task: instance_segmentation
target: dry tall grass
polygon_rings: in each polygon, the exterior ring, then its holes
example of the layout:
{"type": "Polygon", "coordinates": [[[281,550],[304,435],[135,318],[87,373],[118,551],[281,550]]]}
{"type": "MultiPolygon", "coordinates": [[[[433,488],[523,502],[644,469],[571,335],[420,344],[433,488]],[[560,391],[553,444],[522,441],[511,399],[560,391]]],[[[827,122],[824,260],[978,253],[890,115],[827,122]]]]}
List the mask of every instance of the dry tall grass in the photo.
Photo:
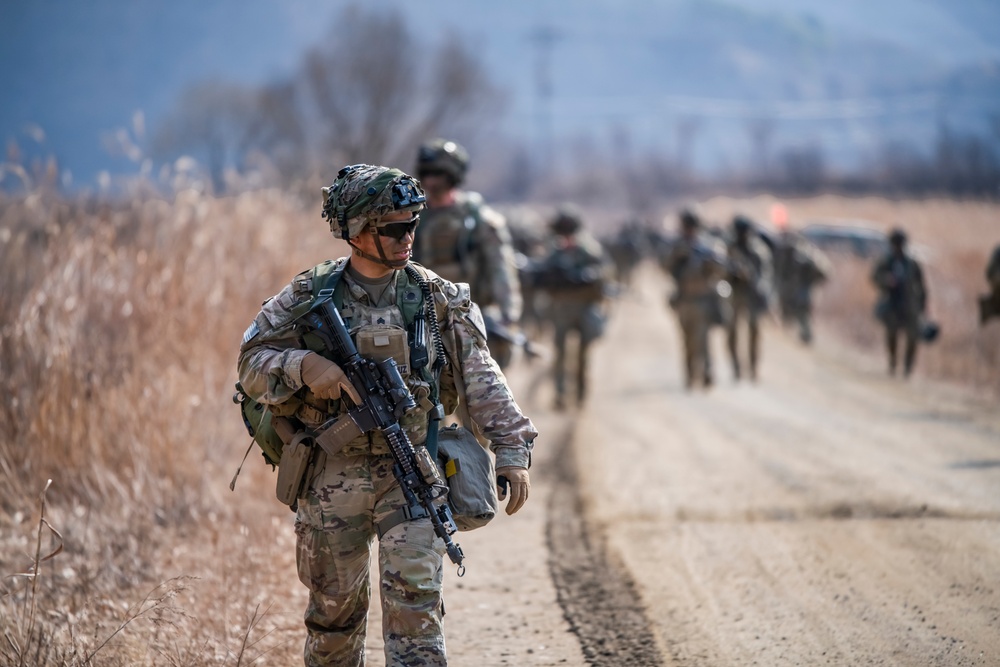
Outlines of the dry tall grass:
{"type": "MultiPolygon", "coordinates": [[[[65,201],[37,196],[0,200],[0,381],[3,434],[0,444],[0,576],[32,573],[38,493],[51,478],[49,522],[63,532],[65,553],[39,566],[38,575],[3,579],[0,585],[0,665],[87,665],[87,656],[99,648],[103,664],[234,664],[250,627],[266,633],[252,577],[267,576],[268,553],[255,554],[261,544],[278,544],[286,526],[273,525],[273,505],[240,506],[225,488],[247,438],[231,399],[239,337],[264,297],[333,248],[317,214],[305,213],[276,192],[256,192],[218,200],[183,191],[171,202],[148,198],[115,205],[65,201]],[[219,582],[194,584],[168,568],[202,559],[216,563],[219,582]],[[227,598],[218,607],[194,610],[179,603],[191,589],[219,585],[208,594],[227,598]],[[190,536],[208,534],[211,543],[189,543],[190,536]],[[242,621],[231,618],[235,607],[245,613],[242,621]],[[150,626],[140,633],[129,630],[142,622],[150,626]],[[246,598],[233,607],[233,595],[246,598]]],[[[244,487],[268,483],[258,462],[240,480],[244,487]]]]}

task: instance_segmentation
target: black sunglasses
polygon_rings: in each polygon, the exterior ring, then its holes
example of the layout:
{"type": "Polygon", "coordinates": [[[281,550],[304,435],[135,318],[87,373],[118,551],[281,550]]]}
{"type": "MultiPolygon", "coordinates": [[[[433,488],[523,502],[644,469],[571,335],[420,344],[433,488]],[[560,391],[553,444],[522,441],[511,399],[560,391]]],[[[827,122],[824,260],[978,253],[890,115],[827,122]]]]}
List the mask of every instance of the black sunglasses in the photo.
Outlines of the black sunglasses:
{"type": "Polygon", "coordinates": [[[415,230],[419,223],[419,217],[415,215],[410,220],[390,223],[376,227],[379,236],[392,238],[397,241],[402,241],[406,235],[414,233],[415,230]]]}

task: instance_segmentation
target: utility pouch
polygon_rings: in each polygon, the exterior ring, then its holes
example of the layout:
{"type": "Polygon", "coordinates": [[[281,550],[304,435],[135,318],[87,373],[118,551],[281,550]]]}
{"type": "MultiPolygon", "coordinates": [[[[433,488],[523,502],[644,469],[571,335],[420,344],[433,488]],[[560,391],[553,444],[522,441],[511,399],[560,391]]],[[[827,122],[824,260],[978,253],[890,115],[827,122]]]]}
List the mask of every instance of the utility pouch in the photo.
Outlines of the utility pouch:
{"type": "Polygon", "coordinates": [[[459,425],[452,425],[440,429],[438,436],[438,462],[443,472],[449,488],[448,500],[453,512],[454,520],[459,531],[468,531],[484,526],[494,518],[498,509],[494,463],[489,453],[480,443],[471,431],[459,425]]]}
{"type": "Polygon", "coordinates": [[[391,358],[395,361],[401,376],[405,378],[410,375],[410,349],[405,329],[390,325],[377,325],[370,327],[364,327],[355,333],[356,347],[361,356],[376,362],[381,362],[391,358]]]}
{"type": "Polygon", "coordinates": [[[278,468],[276,487],[276,498],[284,504],[294,508],[301,493],[312,456],[314,447],[313,438],[304,432],[299,432],[284,446],[278,468]]]}

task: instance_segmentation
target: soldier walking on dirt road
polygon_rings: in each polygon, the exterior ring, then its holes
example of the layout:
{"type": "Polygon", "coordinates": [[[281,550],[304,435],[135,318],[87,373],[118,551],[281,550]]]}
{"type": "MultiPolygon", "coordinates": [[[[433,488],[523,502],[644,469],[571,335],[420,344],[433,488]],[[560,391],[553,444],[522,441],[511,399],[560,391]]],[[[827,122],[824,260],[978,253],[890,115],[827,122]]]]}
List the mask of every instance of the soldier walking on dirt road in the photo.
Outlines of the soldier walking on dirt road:
{"type": "Polygon", "coordinates": [[[669,302],[676,313],[682,334],[686,388],[691,389],[699,380],[705,388],[711,387],[714,381],[708,339],[709,327],[726,320],[720,312],[724,303],[718,291],[720,282],[725,274],[726,262],[723,250],[716,247],[715,243],[700,235],[701,221],[694,211],[686,209],[680,213],[680,234],[662,260],[662,265],[674,280],[675,288],[669,302]]]}
{"type": "Polygon", "coordinates": [[[782,322],[786,325],[794,324],[798,326],[799,339],[806,344],[810,344],[813,338],[812,325],[812,293],[815,288],[828,280],[831,270],[829,261],[822,252],[794,230],[784,229],[778,236],[774,252],[774,278],[782,322]]]}
{"type": "Polygon", "coordinates": [[[473,300],[481,309],[486,322],[490,352],[502,369],[512,360],[513,348],[510,339],[521,318],[522,296],[510,230],[503,215],[485,204],[479,193],[459,189],[465,178],[469,160],[467,151],[453,140],[437,139],[421,145],[417,157],[416,174],[427,194],[427,208],[420,213],[421,232],[414,244],[414,259],[447,280],[469,283],[473,300]]]}
{"type": "MultiPolygon", "coordinates": [[[[465,285],[452,283],[409,261],[424,194],[414,179],[395,168],[356,164],[342,169],[333,185],[324,189],[324,213],[334,237],[350,243],[351,257],[326,262],[300,274],[275,296],[267,300],[244,335],[238,363],[240,382],[247,397],[269,407],[276,420],[286,420],[295,434],[284,445],[294,451],[304,435],[320,445],[328,431],[360,412],[359,391],[378,393],[378,388],[354,387],[325,339],[305,324],[316,298],[332,300],[360,356],[373,367],[393,360],[413,403],[394,425],[420,456],[434,458],[428,446],[443,414],[454,413],[461,399],[495,455],[497,474],[511,483],[507,514],[516,512],[528,497],[530,454],[537,431],[515,402],[502,373],[488,353],[482,318],[465,285]]],[[[377,541],[380,591],[386,664],[392,667],[419,665],[443,667],[447,663],[443,627],[442,581],[444,544],[423,504],[410,504],[397,478],[390,440],[383,430],[356,428],[361,434],[329,447],[311,446],[300,483],[295,524],[298,576],[307,589],[305,665],[363,665],[370,595],[369,573],[372,541],[377,541]]],[[[503,501],[506,488],[497,491],[503,501]]]]}
{"type": "Polygon", "coordinates": [[[767,246],[759,237],[751,220],[743,215],[736,215],[732,221],[731,236],[727,244],[728,267],[729,273],[728,280],[732,288],[731,305],[732,311],[727,326],[727,340],[734,378],[740,380],[742,372],[741,356],[739,352],[739,330],[745,320],[747,329],[748,365],[750,380],[756,380],[759,360],[760,316],[768,311],[770,295],[772,288],[772,262],[771,253],[767,246]]]}
{"type": "Polygon", "coordinates": [[[552,251],[541,263],[535,274],[536,285],[550,294],[549,317],[554,327],[555,362],[553,370],[556,395],[555,408],[560,409],[566,408],[566,370],[567,340],[572,332],[578,336],[577,356],[575,372],[576,398],[578,405],[584,401],[587,390],[587,364],[590,345],[603,334],[606,316],[604,311],[605,289],[609,280],[609,265],[601,244],[584,230],[582,214],[575,206],[564,205],[557,212],[551,224],[554,235],[552,251]]]}
{"type": "Polygon", "coordinates": [[[927,302],[927,292],[921,266],[907,250],[907,234],[898,228],[891,231],[888,238],[890,249],[875,265],[871,278],[879,293],[875,311],[876,316],[885,328],[885,342],[888,355],[888,370],[891,375],[896,373],[898,340],[900,333],[905,336],[904,375],[909,376],[913,369],[927,302]]]}

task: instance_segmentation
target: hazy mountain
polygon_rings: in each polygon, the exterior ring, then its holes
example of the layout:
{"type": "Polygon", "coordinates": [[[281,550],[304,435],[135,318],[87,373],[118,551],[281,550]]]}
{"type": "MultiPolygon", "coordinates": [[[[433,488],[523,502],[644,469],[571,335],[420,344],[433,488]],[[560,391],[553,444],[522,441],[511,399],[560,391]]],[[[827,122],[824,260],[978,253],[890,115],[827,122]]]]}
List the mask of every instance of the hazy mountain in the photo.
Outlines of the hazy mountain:
{"type": "MultiPolygon", "coordinates": [[[[773,124],[774,145],[813,142],[828,148],[838,160],[858,160],[892,134],[929,146],[940,121],[985,132],[990,114],[1000,114],[1000,3],[983,0],[899,0],[830,2],[783,0],[682,0],[654,2],[639,0],[513,0],[503,3],[472,3],[462,0],[410,3],[385,0],[362,5],[380,11],[401,11],[420,39],[434,40],[451,30],[474,44],[511,99],[508,122],[494,131],[533,140],[610,142],[627,139],[644,150],[682,151],[686,140],[695,159],[706,168],[737,164],[748,157],[748,125],[761,119],[773,124]]],[[[46,0],[13,0],[0,4],[0,136],[29,156],[55,153],[78,182],[89,182],[99,169],[135,169],[126,160],[111,158],[101,136],[131,125],[135,111],[143,111],[147,127],[156,125],[184,86],[203,79],[259,83],[292,73],[303,50],[321,38],[344,4],[318,0],[289,1],[97,0],[81,3],[46,0]],[[46,131],[42,146],[24,130],[30,122],[46,131]]]]}

